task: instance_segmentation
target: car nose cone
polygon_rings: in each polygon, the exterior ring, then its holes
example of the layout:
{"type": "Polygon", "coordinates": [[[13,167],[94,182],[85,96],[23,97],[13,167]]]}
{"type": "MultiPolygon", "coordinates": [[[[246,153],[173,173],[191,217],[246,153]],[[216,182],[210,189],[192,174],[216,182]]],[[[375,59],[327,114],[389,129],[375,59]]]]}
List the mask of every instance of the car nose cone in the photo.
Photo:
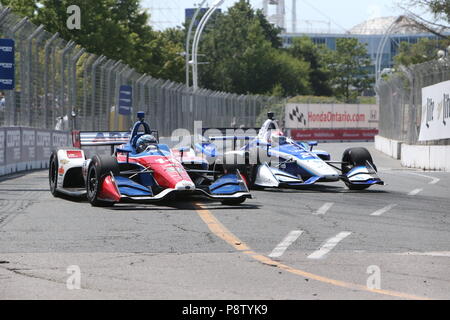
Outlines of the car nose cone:
{"type": "Polygon", "coordinates": [[[186,191],[191,190],[195,190],[195,184],[189,181],[181,181],[177,183],[175,187],[175,190],[183,191],[184,190],[186,191]]]}

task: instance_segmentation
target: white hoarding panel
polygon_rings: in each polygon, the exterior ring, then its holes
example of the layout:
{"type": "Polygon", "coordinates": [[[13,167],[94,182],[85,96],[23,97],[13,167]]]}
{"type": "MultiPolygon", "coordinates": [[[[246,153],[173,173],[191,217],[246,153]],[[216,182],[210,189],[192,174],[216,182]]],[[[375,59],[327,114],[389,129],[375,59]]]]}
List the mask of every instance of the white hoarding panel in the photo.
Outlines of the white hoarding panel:
{"type": "Polygon", "coordinates": [[[419,141],[427,141],[445,139],[450,139],[450,81],[446,81],[432,86],[426,87],[422,89],[422,111],[421,126],[419,138],[419,141]]]}

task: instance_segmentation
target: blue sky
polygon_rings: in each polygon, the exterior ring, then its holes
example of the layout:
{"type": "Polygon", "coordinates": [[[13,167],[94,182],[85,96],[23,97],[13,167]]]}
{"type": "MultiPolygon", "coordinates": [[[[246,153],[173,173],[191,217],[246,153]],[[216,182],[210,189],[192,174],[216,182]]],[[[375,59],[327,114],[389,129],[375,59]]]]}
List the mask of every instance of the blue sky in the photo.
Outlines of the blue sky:
{"type": "MultiPolygon", "coordinates": [[[[398,3],[403,0],[297,0],[297,18],[299,29],[309,30],[310,29],[319,30],[344,31],[370,18],[385,16],[393,16],[401,14],[402,10],[398,7],[398,3]]],[[[152,15],[153,24],[158,30],[170,26],[180,25],[184,18],[184,8],[190,7],[202,1],[198,0],[142,0],[142,7],[149,8],[152,15]]],[[[291,6],[292,0],[285,0],[287,8],[286,24],[289,30],[291,24],[291,6]]],[[[262,8],[262,0],[250,0],[251,4],[257,8],[262,8]]],[[[225,9],[233,4],[236,0],[226,0],[222,8],[225,9]]],[[[209,4],[214,1],[209,0],[209,4]]],[[[415,10],[420,13],[420,9],[415,10]]]]}

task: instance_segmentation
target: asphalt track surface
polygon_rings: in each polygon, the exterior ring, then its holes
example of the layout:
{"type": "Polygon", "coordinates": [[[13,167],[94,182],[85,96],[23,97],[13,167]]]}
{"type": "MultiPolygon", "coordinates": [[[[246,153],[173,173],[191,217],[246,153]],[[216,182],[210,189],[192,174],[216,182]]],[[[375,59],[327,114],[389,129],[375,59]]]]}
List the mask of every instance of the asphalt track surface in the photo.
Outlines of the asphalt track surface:
{"type": "MultiPolygon", "coordinates": [[[[139,205],[123,204],[110,208],[93,208],[86,201],[52,197],[48,189],[47,172],[42,171],[9,177],[0,181],[0,299],[450,299],[450,173],[421,171],[402,168],[399,162],[375,151],[372,144],[353,143],[349,146],[366,146],[371,150],[382,177],[388,186],[377,186],[362,192],[348,191],[342,183],[324,184],[298,190],[269,190],[253,192],[254,198],[241,206],[231,207],[200,199],[188,199],[155,205],[139,205]],[[67,284],[74,266],[80,270],[80,289],[69,290],[67,284]]],[[[336,161],[349,144],[334,144],[323,144],[318,147],[331,152],[336,161]]]]}

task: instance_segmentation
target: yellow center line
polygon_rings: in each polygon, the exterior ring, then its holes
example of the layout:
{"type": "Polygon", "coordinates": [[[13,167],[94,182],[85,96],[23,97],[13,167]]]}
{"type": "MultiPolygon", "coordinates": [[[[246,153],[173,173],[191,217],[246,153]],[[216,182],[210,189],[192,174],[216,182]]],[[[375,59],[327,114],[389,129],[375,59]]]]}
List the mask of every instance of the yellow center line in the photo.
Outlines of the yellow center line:
{"type": "Polygon", "coordinates": [[[254,251],[231,232],[206,208],[201,203],[196,203],[195,205],[197,213],[203,221],[214,234],[229,244],[237,250],[249,256],[260,263],[272,266],[293,274],[318,281],[324,283],[353,290],[363,291],[385,295],[404,299],[423,300],[430,300],[429,298],[417,296],[405,293],[388,290],[375,289],[371,289],[366,286],[333,279],[318,275],[288,266],[271,259],[254,251]]]}

